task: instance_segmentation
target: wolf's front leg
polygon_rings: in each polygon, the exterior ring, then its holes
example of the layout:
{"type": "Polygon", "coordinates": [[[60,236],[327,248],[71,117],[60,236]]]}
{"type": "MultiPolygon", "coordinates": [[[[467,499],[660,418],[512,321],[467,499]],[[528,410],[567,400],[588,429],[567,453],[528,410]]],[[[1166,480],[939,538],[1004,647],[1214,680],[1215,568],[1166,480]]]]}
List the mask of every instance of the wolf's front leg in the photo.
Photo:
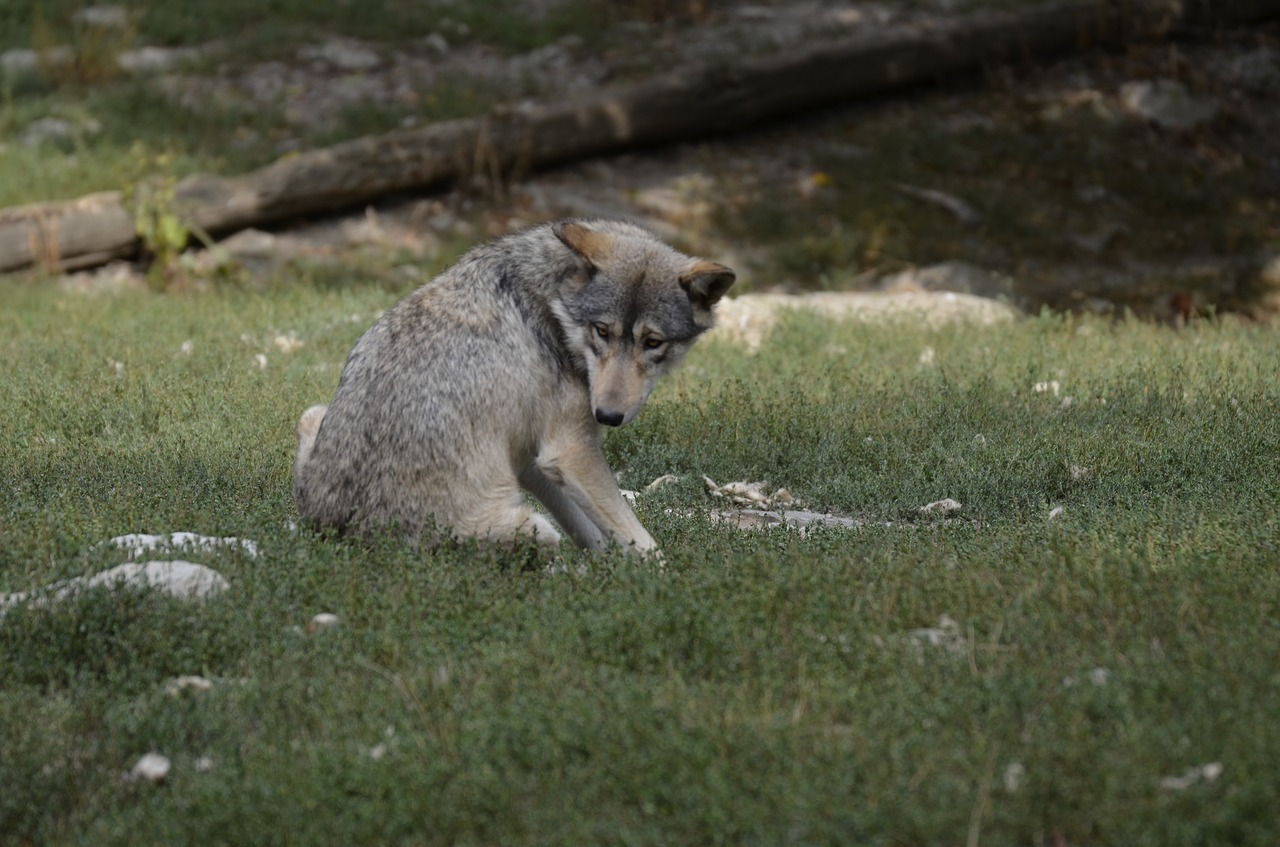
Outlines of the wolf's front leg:
{"type": "Polygon", "coordinates": [[[655,541],[639,521],[622,495],[601,450],[598,433],[593,430],[544,444],[531,469],[520,479],[552,512],[566,529],[585,547],[598,550],[611,540],[623,547],[645,555],[659,555],[655,541]],[[544,493],[528,483],[545,480],[544,493]],[[583,523],[583,517],[597,530],[594,534],[583,523]]]}
{"type": "Polygon", "coordinates": [[[519,482],[528,491],[534,495],[581,548],[597,551],[606,550],[610,539],[601,529],[567,494],[562,484],[549,478],[535,465],[531,465],[519,474],[519,482]]]}

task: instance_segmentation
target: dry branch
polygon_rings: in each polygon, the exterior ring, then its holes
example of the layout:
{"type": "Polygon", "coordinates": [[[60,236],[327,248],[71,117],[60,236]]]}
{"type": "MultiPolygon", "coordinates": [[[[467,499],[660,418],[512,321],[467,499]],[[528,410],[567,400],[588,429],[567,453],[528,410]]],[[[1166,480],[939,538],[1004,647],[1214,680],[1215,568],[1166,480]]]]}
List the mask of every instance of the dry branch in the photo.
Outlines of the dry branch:
{"type": "MultiPolygon", "coordinates": [[[[1168,37],[1179,28],[1246,25],[1280,16],[1280,0],[1072,0],[1014,13],[980,15],[922,25],[892,34],[841,41],[790,54],[729,64],[687,67],[639,84],[608,90],[567,104],[524,104],[496,108],[487,115],[359,139],[289,157],[238,177],[191,176],[176,186],[175,205],[188,222],[215,234],[365,202],[390,192],[424,188],[484,172],[522,170],[613,151],[727,133],[794,113],[938,80],[1001,63],[1042,61],[1097,46],[1168,37]]],[[[118,193],[102,193],[73,201],[0,209],[0,272],[38,266],[61,268],[83,267],[135,252],[139,244],[132,220],[118,193]]]]}

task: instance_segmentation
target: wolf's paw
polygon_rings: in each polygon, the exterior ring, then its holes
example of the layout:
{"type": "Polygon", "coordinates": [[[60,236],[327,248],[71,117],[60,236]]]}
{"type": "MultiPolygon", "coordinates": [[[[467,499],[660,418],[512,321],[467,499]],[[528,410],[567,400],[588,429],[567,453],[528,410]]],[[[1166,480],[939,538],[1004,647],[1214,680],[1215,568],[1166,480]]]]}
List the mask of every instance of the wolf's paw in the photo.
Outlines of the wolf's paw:
{"type": "Polygon", "coordinates": [[[561,534],[547,517],[534,511],[526,522],[521,527],[519,531],[523,534],[531,535],[539,545],[554,547],[560,545],[562,538],[561,534]]]}

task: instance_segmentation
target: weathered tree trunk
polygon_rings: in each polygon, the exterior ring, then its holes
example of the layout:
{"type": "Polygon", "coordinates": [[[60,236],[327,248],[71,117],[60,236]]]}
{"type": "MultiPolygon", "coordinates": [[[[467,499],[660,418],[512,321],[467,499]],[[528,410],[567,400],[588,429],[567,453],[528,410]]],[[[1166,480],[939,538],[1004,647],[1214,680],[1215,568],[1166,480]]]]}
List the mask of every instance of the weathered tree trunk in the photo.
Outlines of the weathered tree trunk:
{"type": "MultiPolygon", "coordinates": [[[[275,222],[300,214],[335,209],[367,201],[390,192],[418,189],[481,173],[501,174],[618,150],[727,133],[797,112],[938,80],[999,63],[1044,61],[1075,51],[1137,39],[1167,38],[1176,28],[1251,24],[1280,16],[1280,0],[1072,0],[1016,13],[979,15],[915,27],[887,37],[858,38],[821,45],[802,52],[730,64],[690,66],[639,84],[608,90],[570,103],[498,107],[487,115],[359,139],[285,158],[239,177],[191,176],[178,184],[174,204],[187,221],[215,234],[275,222]]],[[[103,193],[64,203],[37,204],[0,211],[0,272],[40,265],[57,268],[83,267],[136,252],[138,241],[133,222],[118,193],[103,193]]]]}

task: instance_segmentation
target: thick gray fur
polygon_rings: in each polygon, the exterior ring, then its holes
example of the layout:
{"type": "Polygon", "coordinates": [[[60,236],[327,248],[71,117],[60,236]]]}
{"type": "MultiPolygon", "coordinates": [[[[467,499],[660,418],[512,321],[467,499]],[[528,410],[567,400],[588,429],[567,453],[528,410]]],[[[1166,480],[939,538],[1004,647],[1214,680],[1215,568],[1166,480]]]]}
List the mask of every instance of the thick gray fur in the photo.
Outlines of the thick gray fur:
{"type": "Polygon", "coordinates": [[[520,489],[532,492],[580,546],[598,550],[614,542],[643,554],[656,553],[655,543],[620,494],[600,447],[600,424],[621,425],[638,414],[658,378],[678,364],[698,336],[712,325],[714,304],[734,280],[728,268],[680,254],[640,227],[616,221],[570,220],[528,228],[471,250],[454,266],[404,299],[362,336],[350,354],[331,404],[307,409],[299,423],[294,486],[300,517],[317,526],[364,533],[395,526],[414,543],[437,543],[445,534],[509,543],[522,534],[553,546],[561,537],[547,519],[529,508],[520,489]]]}

